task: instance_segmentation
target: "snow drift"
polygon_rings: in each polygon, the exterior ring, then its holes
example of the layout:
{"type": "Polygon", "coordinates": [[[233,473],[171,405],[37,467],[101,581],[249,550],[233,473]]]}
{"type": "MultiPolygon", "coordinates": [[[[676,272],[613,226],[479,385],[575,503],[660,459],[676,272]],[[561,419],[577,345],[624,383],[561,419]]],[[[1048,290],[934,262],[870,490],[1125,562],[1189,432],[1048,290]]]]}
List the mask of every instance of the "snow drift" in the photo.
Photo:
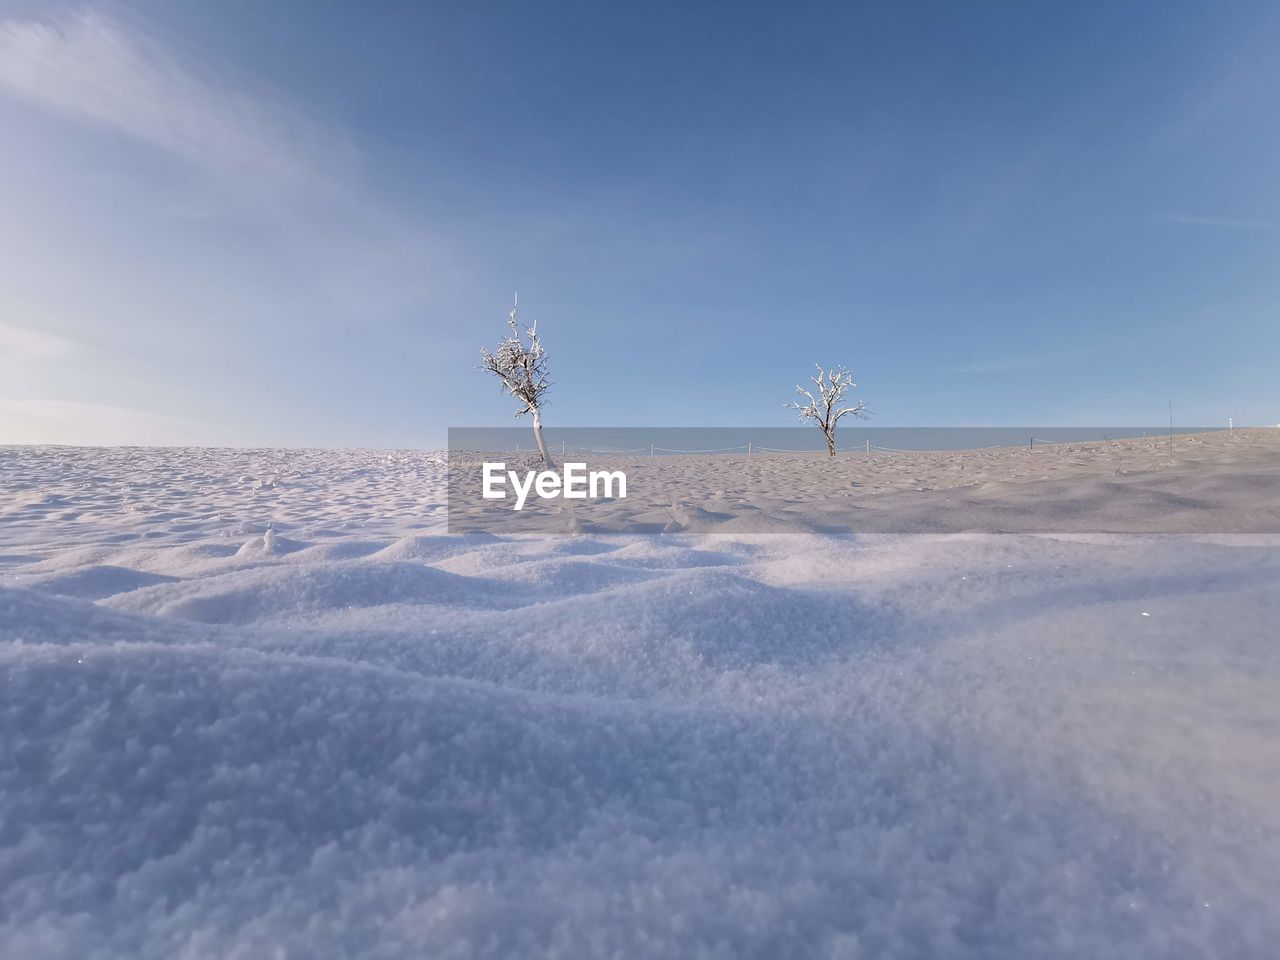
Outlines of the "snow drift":
{"type": "Polygon", "coordinates": [[[440,537],[442,473],[434,455],[302,452],[282,462],[269,451],[0,451],[0,661],[0,954],[16,957],[580,957],[1265,956],[1280,933],[1280,714],[1274,624],[1280,616],[1280,544],[1260,537],[440,537]]]}

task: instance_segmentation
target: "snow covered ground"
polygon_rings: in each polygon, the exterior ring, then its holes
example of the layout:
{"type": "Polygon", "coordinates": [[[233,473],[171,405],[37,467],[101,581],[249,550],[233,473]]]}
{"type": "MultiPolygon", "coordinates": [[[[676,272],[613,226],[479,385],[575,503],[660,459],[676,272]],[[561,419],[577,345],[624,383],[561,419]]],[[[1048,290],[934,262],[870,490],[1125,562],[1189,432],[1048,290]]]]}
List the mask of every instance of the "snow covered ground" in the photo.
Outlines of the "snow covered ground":
{"type": "Polygon", "coordinates": [[[174,957],[1268,957],[1280,937],[1280,538],[1253,536],[446,536],[443,455],[422,452],[69,449],[0,447],[0,956],[17,958],[174,957]]]}
{"type": "MultiPolygon", "coordinates": [[[[487,499],[483,496],[484,463],[509,460],[510,453],[451,450],[449,529],[454,532],[523,533],[895,533],[1280,533],[1280,428],[1254,428],[1170,437],[1054,443],[1029,446],[927,451],[845,450],[833,459],[814,452],[665,456],[571,453],[564,460],[585,461],[582,470],[623,470],[627,479],[627,497],[569,501],[528,496],[520,512],[511,509],[517,498],[487,499]]],[[[533,464],[527,454],[516,469],[521,478],[533,464]]],[[[962,442],[969,433],[961,428],[953,436],[962,442]]],[[[510,479],[496,490],[510,493],[510,479]]]]}

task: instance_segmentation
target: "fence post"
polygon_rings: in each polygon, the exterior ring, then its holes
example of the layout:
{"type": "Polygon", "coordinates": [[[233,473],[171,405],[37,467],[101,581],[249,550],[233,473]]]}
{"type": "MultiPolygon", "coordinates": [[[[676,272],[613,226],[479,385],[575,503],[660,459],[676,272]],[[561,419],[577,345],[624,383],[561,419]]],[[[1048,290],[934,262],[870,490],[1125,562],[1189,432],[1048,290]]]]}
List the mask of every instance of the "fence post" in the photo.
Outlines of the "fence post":
{"type": "Polygon", "coordinates": [[[566,450],[566,441],[562,440],[562,459],[564,458],[566,450]]]}
{"type": "Polygon", "coordinates": [[[870,452],[870,443],[869,438],[866,438],[866,446],[865,451],[868,456],[870,452]]]}
{"type": "Polygon", "coordinates": [[[1034,437],[1031,437],[1029,441],[1029,447],[1033,449],[1034,447],[1034,437]]]}
{"type": "Polygon", "coordinates": [[[650,449],[650,457],[653,458],[654,454],[654,446],[655,445],[651,444],[650,449]]]}
{"type": "Polygon", "coordinates": [[[752,443],[750,440],[748,443],[748,456],[751,457],[752,455],[752,443]]]}

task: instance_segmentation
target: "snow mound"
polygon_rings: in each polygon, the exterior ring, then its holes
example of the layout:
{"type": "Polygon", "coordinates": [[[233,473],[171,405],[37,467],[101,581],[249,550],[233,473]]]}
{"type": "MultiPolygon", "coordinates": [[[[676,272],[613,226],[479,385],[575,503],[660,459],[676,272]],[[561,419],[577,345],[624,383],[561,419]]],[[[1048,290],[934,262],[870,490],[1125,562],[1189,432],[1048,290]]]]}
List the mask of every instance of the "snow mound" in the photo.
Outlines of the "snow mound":
{"type": "Polygon", "coordinates": [[[172,582],[177,578],[168,576],[106,564],[100,564],[82,568],[68,573],[31,577],[24,585],[58,595],[86,599],[100,599],[157,584],[172,582]]]}
{"type": "Polygon", "coordinates": [[[195,581],[184,581],[137,590],[105,601],[114,608],[206,623],[241,624],[307,617],[332,610],[405,603],[492,607],[508,606],[512,602],[481,579],[461,577],[440,569],[404,563],[340,564],[317,567],[278,566],[227,573],[195,581]]]}

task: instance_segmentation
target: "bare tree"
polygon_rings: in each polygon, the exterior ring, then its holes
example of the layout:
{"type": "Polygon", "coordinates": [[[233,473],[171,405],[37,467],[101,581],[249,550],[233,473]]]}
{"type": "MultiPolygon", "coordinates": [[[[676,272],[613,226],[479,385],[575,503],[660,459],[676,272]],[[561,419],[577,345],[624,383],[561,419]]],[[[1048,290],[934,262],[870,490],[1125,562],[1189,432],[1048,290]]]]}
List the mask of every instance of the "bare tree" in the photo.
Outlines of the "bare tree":
{"type": "Polygon", "coordinates": [[[500,342],[496,351],[482,350],[482,369],[494,374],[502,381],[503,388],[523,405],[514,415],[531,414],[536,445],[543,464],[549,467],[553,465],[542,436],[541,409],[544,397],[550,385],[546,368],[546,354],[536,329],[536,323],[522,331],[517,321],[518,295],[513,302],[508,322],[512,334],[500,342]]]}
{"type": "Polygon", "coordinates": [[[810,380],[818,389],[817,400],[809,390],[797,385],[796,390],[808,403],[794,402],[787,403],[783,407],[798,410],[800,421],[812,421],[821,428],[828,445],[829,456],[834,457],[836,452],[835,439],[836,426],[840,419],[849,414],[865,420],[870,416],[865,401],[860,401],[851,406],[840,406],[848,390],[857,388],[850,373],[844,366],[824,371],[820,364],[815,364],[817,375],[810,380]]]}

